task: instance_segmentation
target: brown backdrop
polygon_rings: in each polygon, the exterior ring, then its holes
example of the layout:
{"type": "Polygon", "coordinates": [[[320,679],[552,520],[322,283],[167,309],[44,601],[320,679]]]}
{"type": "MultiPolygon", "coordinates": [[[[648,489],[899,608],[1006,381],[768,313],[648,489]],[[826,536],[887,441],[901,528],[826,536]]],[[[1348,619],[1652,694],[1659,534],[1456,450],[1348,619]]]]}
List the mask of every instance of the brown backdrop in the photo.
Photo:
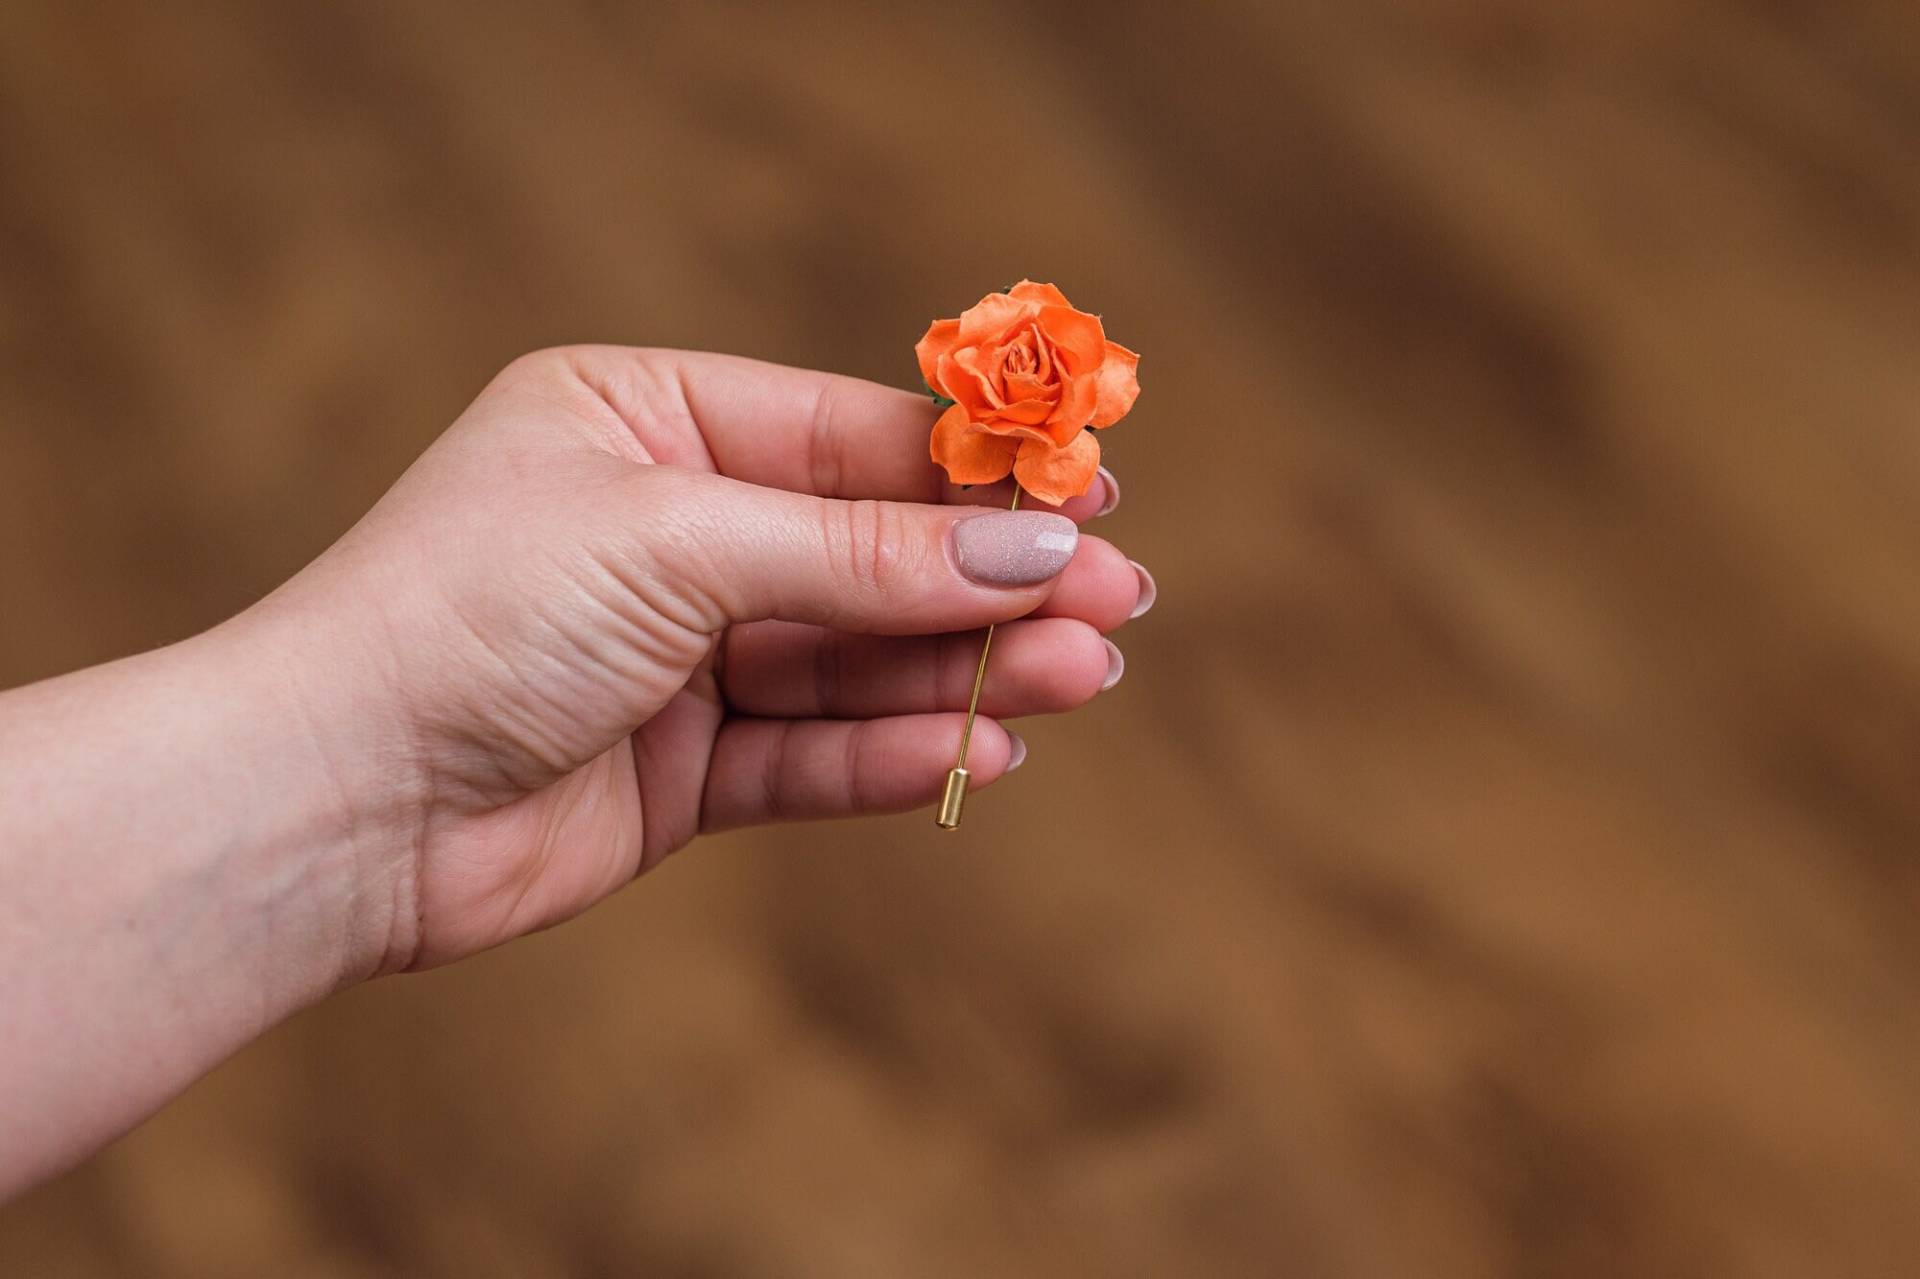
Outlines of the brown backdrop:
{"type": "Polygon", "coordinates": [[[14,684],[179,637],[244,607],[335,538],[512,354],[582,338],[720,348],[912,385],[909,345],[924,323],[1023,273],[1058,280],[1147,356],[1140,410],[1107,440],[1127,498],[1107,530],[1159,575],[1159,609],[1124,632],[1126,682],[1071,720],[1031,725],[1032,761],[946,838],[923,815],[706,840],[582,922],[436,975],[379,982],[281,1027],[110,1152],[0,1212],[0,1269],[11,1275],[1619,1275],[1911,1273],[1920,1239],[1920,12],[1907,0],[1527,0],[811,6],[610,4],[106,5],[15,1],[0,9],[0,675],[14,684]]]}

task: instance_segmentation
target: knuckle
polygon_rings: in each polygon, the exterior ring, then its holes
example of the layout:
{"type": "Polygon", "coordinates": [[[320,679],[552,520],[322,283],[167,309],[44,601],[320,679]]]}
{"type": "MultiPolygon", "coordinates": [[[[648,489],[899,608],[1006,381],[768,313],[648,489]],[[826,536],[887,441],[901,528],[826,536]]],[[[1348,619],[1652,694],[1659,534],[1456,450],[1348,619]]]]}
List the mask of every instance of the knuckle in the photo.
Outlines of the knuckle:
{"type": "Polygon", "coordinates": [[[579,348],[568,346],[554,346],[530,351],[517,356],[506,365],[499,376],[500,381],[523,381],[549,377],[556,372],[570,367],[579,348]]]}
{"type": "Polygon", "coordinates": [[[910,560],[905,524],[900,512],[890,503],[870,500],[829,502],[825,506],[827,525],[827,544],[834,561],[850,584],[863,592],[886,593],[901,580],[910,560]]]}
{"type": "Polygon", "coordinates": [[[782,819],[788,811],[788,795],[787,788],[793,729],[792,722],[782,722],[775,728],[773,741],[766,755],[764,767],[760,779],[762,803],[767,820],[776,822],[782,819]]]}
{"type": "Polygon", "coordinates": [[[624,383],[671,376],[674,369],[673,352],[652,348],[623,347],[596,343],[572,343],[539,348],[517,356],[507,364],[495,380],[505,383],[571,383],[585,386],[599,393],[609,384],[618,387],[624,383]]]}
{"type": "Polygon", "coordinates": [[[843,469],[841,461],[841,443],[836,432],[836,394],[833,382],[823,382],[816,392],[806,439],[807,465],[813,491],[822,494],[840,493],[843,483],[843,469]]]}
{"type": "Polygon", "coordinates": [[[851,813],[865,813],[880,810],[873,788],[874,767],[871,757],[873,742],[873,726],[870,722],[854,726],[847,736],[844,749],[840,782],[842,810],[851,813]]]}

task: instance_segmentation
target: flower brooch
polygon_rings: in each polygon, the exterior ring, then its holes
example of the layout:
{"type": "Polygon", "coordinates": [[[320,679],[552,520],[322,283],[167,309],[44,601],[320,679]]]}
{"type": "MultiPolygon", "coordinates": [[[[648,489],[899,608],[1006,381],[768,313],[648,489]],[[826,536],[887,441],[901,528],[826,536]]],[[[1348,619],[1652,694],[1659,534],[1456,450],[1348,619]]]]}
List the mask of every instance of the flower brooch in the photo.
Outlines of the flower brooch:
{"type": "Polygon", "coordinates": [[[1089,490],[1099,464],[1100,448],[1094,433],[1117,423],[1131,408],[1139,392],[1136,353],[1106,338],[1100,317],[1076,309],[1055,285],[1023,280],[1002,293],[990,294],[957,318],[934,321],[915,348],[922,375],[936,402],[946,408],[931,432],[931,456],[957,485],[994,483],[1012,474],[1026,492],[1056,506],[1089,490]]]}
{"type": "MultiPolygon", "coordinates": [[[[1018,508],[1023,491],[1056,506],[1088,491],[1098,470],[1101,450],[1095,432],[1112,426],[1129,412],[1139,393],[1136,353],[1106,337],[1100,317],[1075,308],[1055,285],[1024,280],[999,293],[989,294],[957,318],[934,321],[914,349],[927,390],[944,410],[931,431],[930,453],[955,485],[995,483],[1011,474],[1016,482],[1011,506],[1018,508]]],[[[954,768],[950,771],[936,817],[938,826],[951,830],[959,826],[970,775],[965,766],[993,636],[991,625],[984,639],[954,768]]]]}

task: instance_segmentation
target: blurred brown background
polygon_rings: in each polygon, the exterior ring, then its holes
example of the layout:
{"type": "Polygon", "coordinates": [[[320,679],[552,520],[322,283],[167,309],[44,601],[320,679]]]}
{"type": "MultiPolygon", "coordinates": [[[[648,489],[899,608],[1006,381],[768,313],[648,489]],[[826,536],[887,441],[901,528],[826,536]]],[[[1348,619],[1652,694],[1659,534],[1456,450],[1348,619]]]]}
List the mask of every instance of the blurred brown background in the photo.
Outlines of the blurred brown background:
{"type": "Polygon", "coordinates": [[[709,839],[581,922],[443,972],[366,987],[281,1027],[112,1150],[0,1212],[0,1271],[10,1275],[1807,1275],[1915,1273],[1920,1253],[1920,11],[1907,0],[1629,0],[826,7],[612,3],[151,6],[0,4],[0,684],[19,683],[183,636],[247,605],[338,536],[511,355],[579,339],[720,348],[914,385],[910,345],[925,323],[1024,273],[1056,280],[1147,356],[1140,410],[1106,441],[1127,500],[1105,530],[1158,574],[1160,606],[1124,633],[1126,681],[1075,718],[1028,726],[1033,761],[942,837],[926,816],[709,839]]]}

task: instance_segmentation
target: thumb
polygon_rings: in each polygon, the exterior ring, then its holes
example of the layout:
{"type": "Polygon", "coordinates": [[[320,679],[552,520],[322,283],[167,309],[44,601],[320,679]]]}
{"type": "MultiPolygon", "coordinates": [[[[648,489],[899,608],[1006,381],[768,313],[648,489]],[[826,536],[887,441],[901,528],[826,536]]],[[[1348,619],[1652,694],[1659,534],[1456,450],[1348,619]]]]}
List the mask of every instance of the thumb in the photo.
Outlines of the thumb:
{"type": "Polygon", "coordinates": [[[678,471],[677,493],[651,495],[654,575],[697,609],[707,630],[769,617],[860,632],[931,633],[971,628],[1023,615],[1043,601],[1074,554],[1079,530],[1066,516],[1044,511],[984,511],[980,508],[828,499],[760,487],[713,475],[678,471]]]}

